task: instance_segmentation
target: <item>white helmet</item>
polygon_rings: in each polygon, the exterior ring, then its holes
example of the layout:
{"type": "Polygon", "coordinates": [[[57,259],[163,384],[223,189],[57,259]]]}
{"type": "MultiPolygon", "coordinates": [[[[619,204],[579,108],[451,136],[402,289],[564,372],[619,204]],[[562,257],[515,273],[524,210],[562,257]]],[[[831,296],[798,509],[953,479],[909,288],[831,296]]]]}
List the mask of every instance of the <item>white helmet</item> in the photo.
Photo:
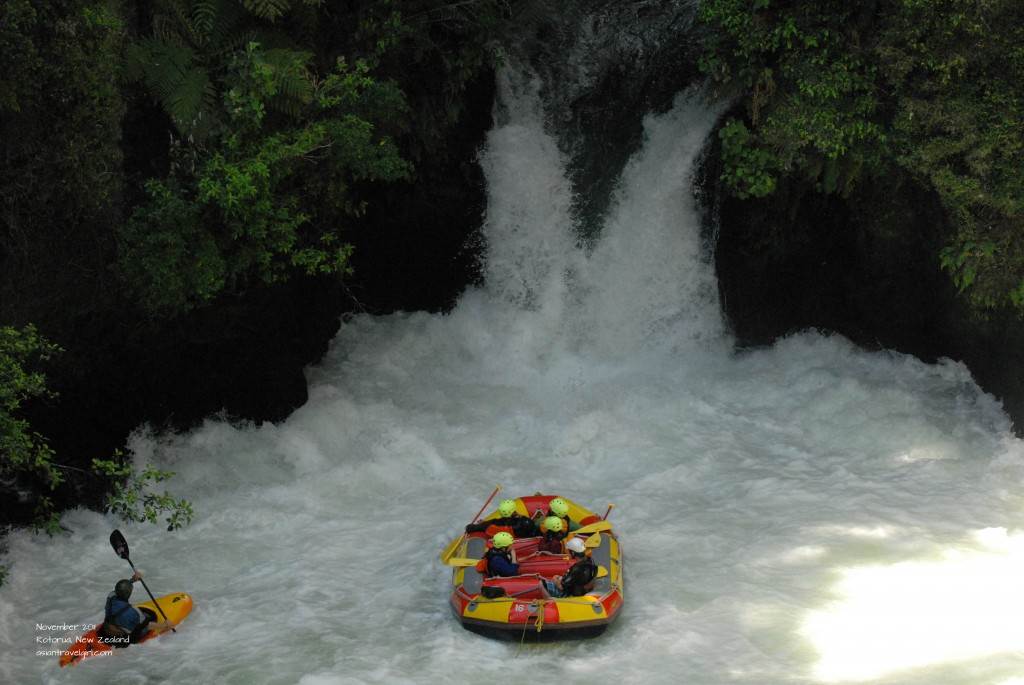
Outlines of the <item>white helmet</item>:
{"type": "Polygon", "coordinates": [[[585,544],[583,540],[579,537],[574,537],[566,543],[566,547],[569,551],[574,552],[578,554],[583,554],[585,551],[585,544]]]}

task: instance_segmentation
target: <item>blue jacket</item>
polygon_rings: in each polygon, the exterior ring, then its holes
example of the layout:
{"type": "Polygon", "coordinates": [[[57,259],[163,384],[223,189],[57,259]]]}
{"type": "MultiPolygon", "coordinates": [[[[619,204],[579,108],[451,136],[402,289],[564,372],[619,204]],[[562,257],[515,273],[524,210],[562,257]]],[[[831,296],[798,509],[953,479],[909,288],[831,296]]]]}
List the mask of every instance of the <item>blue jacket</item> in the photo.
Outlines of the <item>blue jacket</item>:
{"type": "Polygon", "coordinates": [[[506,555],[492,549],[488,553],[488,571],[490,576],[514,576],[519,575],[519,565],[512,563],[506,555]]]}
{"type": "Polygon", "coordinates": [[[119,598],[113,592],[108,595],[105,608],[105,615],[104,620],[119,626],[130,632],[136,628],[142,621],[141,613],[128,602],[119,598]]]}

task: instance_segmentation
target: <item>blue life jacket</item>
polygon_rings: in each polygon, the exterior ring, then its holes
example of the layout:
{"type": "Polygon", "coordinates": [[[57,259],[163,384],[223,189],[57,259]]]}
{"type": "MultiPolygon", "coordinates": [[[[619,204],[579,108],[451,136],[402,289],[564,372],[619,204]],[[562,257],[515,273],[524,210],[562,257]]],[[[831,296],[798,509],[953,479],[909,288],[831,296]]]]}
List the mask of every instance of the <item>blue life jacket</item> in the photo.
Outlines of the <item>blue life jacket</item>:
{"type": "Polygon", "coordinates": [[[512,563],[509,555],[502,551],[492,548],[486,554],[488,575],[492,576],[515,576],[519,574],[519,565],[512,563]]]}
{"type": "Polygon", "coordinates": [[[139,611],[134,608],[130,603],[117,597],[115,593],[110,593],[107,597],[104,620],[105,622],[119,626],[129,632],[133,630],[141,623],[142,619],[139,611]]]}

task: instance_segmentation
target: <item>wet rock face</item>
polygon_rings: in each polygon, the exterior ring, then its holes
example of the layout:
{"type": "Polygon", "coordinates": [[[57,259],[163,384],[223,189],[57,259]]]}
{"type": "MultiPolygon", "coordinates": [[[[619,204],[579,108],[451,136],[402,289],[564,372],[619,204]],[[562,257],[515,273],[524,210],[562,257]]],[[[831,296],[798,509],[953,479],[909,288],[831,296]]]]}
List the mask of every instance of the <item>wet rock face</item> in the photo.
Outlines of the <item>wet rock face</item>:
{"type": "Polygon", "coordinates": [[[865,183],[848,199],[822,195],[798,183],[783,184],[774,196],[759,200],[740,200],[725,197],[714,181],[720,171],[714,135],[702,174],[703,191],[717,209],[715,259],[723,310],[740,347],[766,345],[790,333],[810,328],[839,333],[868,349],[891,349],[931,361],[944,357],[964,362],[980,386],[1001,400],[1019,435],[1024,435],[1024,323],[1011,311],[982,318],[971,312],[939,265],[938,254],[949,227],[936,196],[907,178],[892,177],[865,183]]]}
{"type": "Polygon", "coordinates": [[[542,94],[553,129],[558,135],[563,152],[570,156],[574,183],[577,190],[577,210],[584,233],[594,229],[607,209],[616,180],[630,155],[639,147],[644,115],[668,110],[674,95],[699,79],[697,67],[698,44],[691,36],[696,9],[692,2],[669,0],[638,2],[572,0],[528,13],[518,35],[513,37],[516,52],[532,66],[544,82],[542,94]]]}

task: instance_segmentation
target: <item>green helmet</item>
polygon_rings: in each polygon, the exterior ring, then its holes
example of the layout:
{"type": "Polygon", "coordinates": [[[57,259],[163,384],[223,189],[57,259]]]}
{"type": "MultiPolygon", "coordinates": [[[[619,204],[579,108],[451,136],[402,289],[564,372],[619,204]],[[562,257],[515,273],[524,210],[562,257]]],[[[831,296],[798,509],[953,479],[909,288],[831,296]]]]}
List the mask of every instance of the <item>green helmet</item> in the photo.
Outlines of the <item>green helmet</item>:
{"type": "Polygon", "coordinates": [[[549,507],[552,513],[559,517],[564,517],[568,515],[569,507],[568,503],[563,498],[555,498],[550,501],[549,507]]]}
{"type": "Polygon", "coordinates": [[[502,531],[495,534],[492,540],[493,548],[502,549],[512,546],[514,539],[513,535],[510,533],[502,531]]]}
{"type": "Polygon", "coordinates": [[[505,517],[506,518],[512,516],[516,510],[516,502],[512,499],[503,499],[498,506],[498,511],[501,517],[505,517]]]}
{"type": "Polygon", "coordinates": [[[558,533],[563,531],[565,526],[563,520],[556,516],[549,516],[544,521],[543,526],[548,531],[558,533]]]}

